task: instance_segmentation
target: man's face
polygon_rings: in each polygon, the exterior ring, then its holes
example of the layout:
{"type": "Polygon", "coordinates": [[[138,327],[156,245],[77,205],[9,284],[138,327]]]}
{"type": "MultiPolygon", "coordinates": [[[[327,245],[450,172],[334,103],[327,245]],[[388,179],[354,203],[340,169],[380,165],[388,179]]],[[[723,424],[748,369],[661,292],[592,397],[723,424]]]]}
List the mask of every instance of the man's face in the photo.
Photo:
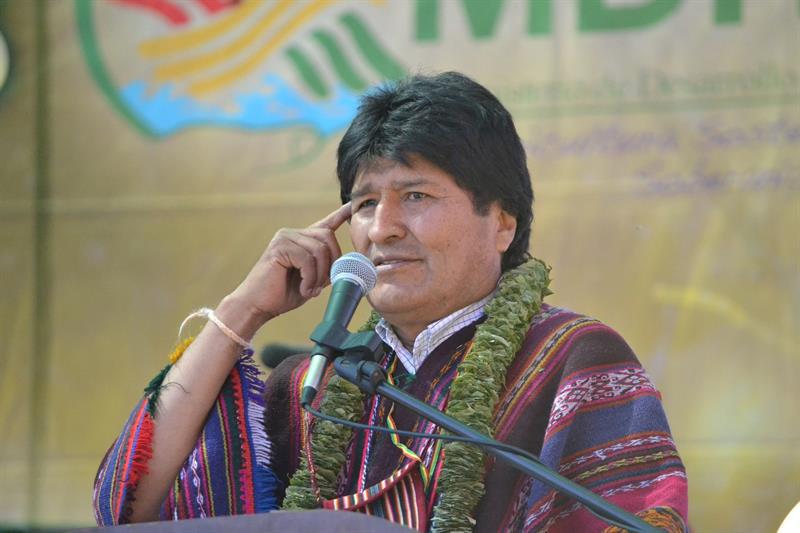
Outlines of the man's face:
{"type": "Polygon", "coordinates": [[[512,241],[516,224],[515,219],[493,203],[484,216],[475,212],[470,194],[459,187],[450,175],[423,159],[415,158],[409,167],[389,161],[380,161],[356,179],[352,191],[352,214],[350,232],[355,249],[367,256],[375,263],[378,273],[377,284],[367,297],[371,305],[394,326],[405,343],[411,340],[429,324],[489,294],[495,287],[501,271],[501,257],[512,241]]]}

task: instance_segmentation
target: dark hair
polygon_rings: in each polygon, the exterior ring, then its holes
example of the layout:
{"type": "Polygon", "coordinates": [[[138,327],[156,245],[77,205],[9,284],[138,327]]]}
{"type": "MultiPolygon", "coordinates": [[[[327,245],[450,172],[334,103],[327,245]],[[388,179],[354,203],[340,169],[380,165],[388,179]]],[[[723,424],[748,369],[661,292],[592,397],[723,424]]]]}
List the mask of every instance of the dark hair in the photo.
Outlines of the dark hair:
{"type": "Polygon", "coordinates": [[[492,203],[497,201],[501,207],[516,218],[517,225],[514,239],[502,259],[502,271],[521,265],[529,258],[528,249],[533,213],[533,194],[524,150],[510,114],[491,92],[465,75],[453,71],[432,76],[418,75],[380,87],[363,97],[357,113],[339,144],[337,172],[342,202],[347,202],[357,176],[379,160],[391,160],[410,167],[412,157],[420,157],[435,165],[453,177],[459,187],[470,193],[477,213],[485,214],[492,203]]]}

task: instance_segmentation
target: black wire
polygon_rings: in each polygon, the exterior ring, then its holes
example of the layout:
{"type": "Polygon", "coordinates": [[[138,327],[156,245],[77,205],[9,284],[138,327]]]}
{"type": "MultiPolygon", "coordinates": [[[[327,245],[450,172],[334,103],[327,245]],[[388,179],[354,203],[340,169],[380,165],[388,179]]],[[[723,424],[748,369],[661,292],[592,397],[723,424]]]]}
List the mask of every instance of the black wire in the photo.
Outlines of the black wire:
{"type": "Polygon", "coordinates": [[[524,457],[542,466],[545,466],[537,456],[523,449],[488,439],[477,439],[473,438],[447,434],[437,434],[408,431],[379,426],[368,425],[354,422],[321,413],[315,410],[307,404],[303,404],[303,408],[316,417],[325,420],[355,429],[376,431],[408,437],[427,438],[449,441],[462,442],[480,447],[490,447],[495,448],[524,457]]]}
{"type": "MultiPolygon", "coordinates": [[[[537,456],[523,449],[496,441],[488,439],[479,439],[447,434],[438,434],[415,432],[353,422],[333,416],[327,415],[314,409],[307,403],[301,406],[308,412],[317,418],[348,427],[353,429],[375,431],[409,437],[427,438],[471,444],[483,448],[487,447],[502,450],[526,458],[539,465],[548,468],[537,456]]],[[[579,502],[585,509],[598,518],[612,525],[624,530],[637,531],[629,526],[619,522],[579,502]]]]}

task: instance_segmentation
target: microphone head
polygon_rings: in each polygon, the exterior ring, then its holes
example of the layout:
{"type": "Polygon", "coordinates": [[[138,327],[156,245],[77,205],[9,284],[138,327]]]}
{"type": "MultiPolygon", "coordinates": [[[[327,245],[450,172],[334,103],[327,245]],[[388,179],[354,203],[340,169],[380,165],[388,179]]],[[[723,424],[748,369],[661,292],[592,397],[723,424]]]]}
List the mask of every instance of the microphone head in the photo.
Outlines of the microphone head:
{"type": "Polygon", "coordinates": [[[346,279],[354,282],[360,286],[362,290],[362,294],[366,294],[374,288],[377,278],[377,270],[371,260],[362,254],[354,252],[343,255],[333,263],[330,272],[330,278],[332,285],[341,279],[346,279]]]}

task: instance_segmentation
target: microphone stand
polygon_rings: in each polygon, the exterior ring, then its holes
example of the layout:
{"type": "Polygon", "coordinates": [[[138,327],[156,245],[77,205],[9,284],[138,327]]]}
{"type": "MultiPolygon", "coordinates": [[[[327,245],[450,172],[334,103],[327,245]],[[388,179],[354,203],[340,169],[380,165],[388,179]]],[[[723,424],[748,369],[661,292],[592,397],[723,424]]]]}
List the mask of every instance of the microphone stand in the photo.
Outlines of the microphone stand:
{"type": "Polygon", "coordinates": [[[464,424],[387,383],[383,369],[376,363],[383,351],[382,344],[374,332],[362,332],[350,335],[344,328],[327,325],[316,329],[311,339],[326,345],[344,355],[335,359],[334,366],[336,373],[344,379],[356,385],[363,392],[371,395],[378,393],[407,408],[453,434],[474,439],[483,450],[520,471],[545,483],[597,513],[602,519],[615,521],[633,532],[654,533],[661,531],[638,517],[609,502],[598,495],[542,465],[522,456],[490,446],[495,440],[472,429],[464,424]]]}

